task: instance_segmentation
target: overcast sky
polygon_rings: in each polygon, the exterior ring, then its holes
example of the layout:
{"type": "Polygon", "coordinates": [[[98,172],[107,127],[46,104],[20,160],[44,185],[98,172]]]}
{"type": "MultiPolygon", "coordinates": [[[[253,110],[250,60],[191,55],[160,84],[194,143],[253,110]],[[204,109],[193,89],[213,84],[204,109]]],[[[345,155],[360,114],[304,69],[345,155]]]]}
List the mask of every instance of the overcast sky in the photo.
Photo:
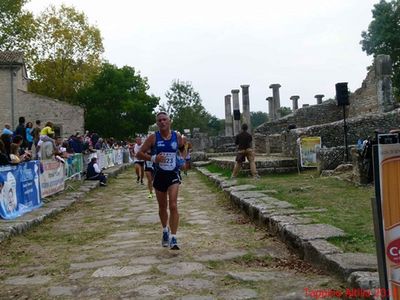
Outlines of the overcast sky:
{"type": "Polygon", "coordinates": [[[280,94],[281,106],[293,107],[289,96],[300,95],[299,106],[316,103],[315,94],[325,94],[325,99],[334,97],[336,82],[348,82],[351,91],[359,88],[366,75],[366,69],[373,60],[360,49],[361,31],[366,30],[372,19],[372,7],[379,0],[248,0],[204,0],[200,1],[184,0],[116,0],[110,1],[88,0],[31,0],[26,7],[37,14],[50,4],[58,6],[62,4],[71,5],[87,15],[90,23],[98,26],[101,32],[105,49],[104,58],[116,66],[130,65],[149,79],[150,92],[161,98],[162,102],[166,101],[165,94],[174,79],[191,82],[195,90],[199,92],[206,110],[220,118],[224,118],[224,97],[233,89],[240,89],[241,84],[249,84],[250,110],[267,112],[266,97],[273,95],[269,85],[275,83],[281,84],[280,94]]]}

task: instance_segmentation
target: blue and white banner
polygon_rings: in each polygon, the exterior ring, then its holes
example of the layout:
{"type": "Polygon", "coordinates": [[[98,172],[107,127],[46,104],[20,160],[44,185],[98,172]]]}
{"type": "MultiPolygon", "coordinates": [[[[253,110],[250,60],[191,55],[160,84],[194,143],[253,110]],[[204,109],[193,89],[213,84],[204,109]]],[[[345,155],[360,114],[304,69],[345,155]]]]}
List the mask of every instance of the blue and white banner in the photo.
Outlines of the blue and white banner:
{"type": "Polygon", "coordinates": [[[0,168],[0,216],[4,219],[13,219],[42,205],[40,194],[39,173],[40,161],[30,161],[14,166],[5,166],[0,168]]]}

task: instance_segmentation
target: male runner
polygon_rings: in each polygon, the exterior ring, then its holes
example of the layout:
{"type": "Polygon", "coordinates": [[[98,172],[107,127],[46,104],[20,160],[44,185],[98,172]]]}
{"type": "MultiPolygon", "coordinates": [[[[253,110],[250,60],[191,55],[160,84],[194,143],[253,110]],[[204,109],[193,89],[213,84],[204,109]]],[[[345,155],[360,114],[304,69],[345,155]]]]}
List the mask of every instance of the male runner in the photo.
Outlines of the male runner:
{"type": "Polygon", "coordinates": [[[184,149],[184,144],[181,136],[178,132],[171,130],[171,121],[167,112],[159,112],[156,116],[156,122],[159,130],[147,138],[141,147],[137,155],[140,159],[149,160],[154,163],[155,173],[153,183],[159,207],[159,216],[163,228],[162,241],[162,246],[166,247],[169,245],[170,249],[175,250],[179,250],[179,248],[176,236],[179,222],[179,217],[177,205],[177,200],[179,188],[181,180],[179,173],[179,167],[177,164],[177,153],[178,149],[184,149]],[[146,153],[152,150],[152,155],[146,153]]]}

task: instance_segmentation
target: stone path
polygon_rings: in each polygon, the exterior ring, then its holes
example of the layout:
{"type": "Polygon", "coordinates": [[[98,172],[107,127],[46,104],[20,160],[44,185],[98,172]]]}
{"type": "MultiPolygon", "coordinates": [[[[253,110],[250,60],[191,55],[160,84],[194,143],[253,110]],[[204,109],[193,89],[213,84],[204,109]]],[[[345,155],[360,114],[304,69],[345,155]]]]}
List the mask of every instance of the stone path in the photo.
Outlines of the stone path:
{"type": "Polygon", "coordinates": [[[228,200],[197,173],[192,172],[184,180],[179,198],[181,221],[178,237],[182,250],[172,251],[160,246],[161,232],[155,199],[148,199],[145,187],[134,183],[132,168],[110,181],[109,187],[96,189],[88,194],[84,201],[77,203],[65,212],[27,232],[0,245],[0,299],[209,299],[312,299],[305,296],[305,288],[309,291],[335,289],[344,290],[343,283],[312,268],[289,253],[286,246],[260,228],[256,227],[237,211],[230,206],[228,200]]]}

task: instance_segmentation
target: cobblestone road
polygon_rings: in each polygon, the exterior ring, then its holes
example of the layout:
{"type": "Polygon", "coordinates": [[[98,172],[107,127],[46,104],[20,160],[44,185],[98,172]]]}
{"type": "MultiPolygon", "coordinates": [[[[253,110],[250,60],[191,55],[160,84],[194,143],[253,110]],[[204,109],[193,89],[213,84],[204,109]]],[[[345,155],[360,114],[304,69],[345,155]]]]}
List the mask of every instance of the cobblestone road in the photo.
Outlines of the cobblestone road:
{"type": "Polygon", "coordinates": [[[55,218],[40,225],[21,236],[16,237],[0,245],[0,298],[9,299],[225,299],[306,299],[304,289],[312,290],[343,289],[340,282],[311,268],[290,254],[286,247],[262,229],[257,228],[230,205],[221,193],[206,183],[205,179],[193,172],[184,178],[179,197],[181,224],[178,233],[181,251],[172,251],[160,245],[161,231],[155,199],[147,199],[146,187],[135,184],[132,168],[110,181],[109,187],[96,189],[88,194],[86,198],[55,218]]]}

